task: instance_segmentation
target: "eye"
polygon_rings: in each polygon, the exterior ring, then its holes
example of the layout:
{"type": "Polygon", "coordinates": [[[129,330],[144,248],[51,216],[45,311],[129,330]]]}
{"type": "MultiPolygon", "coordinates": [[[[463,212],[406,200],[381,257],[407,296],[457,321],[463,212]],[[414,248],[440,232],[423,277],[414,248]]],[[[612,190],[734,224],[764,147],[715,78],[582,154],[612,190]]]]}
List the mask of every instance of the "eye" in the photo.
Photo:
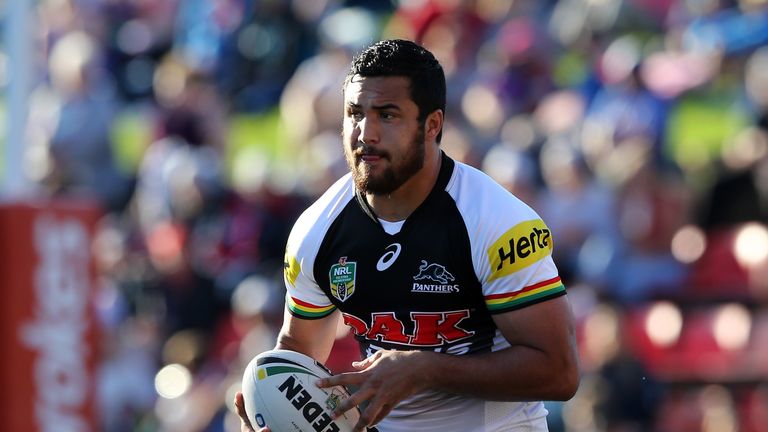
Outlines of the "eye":
{"type": "Polygon", "coordinates": [[[363,119],[363,115],[362,112],[358,111],[348,111],[347,116],[357,122],[361,121],[363,119]]]}
{"type": "Polygon", "coordinates": [[[381,112],[380,115],[381,118],[385,120],[390,120],[395,118],[395,115],[391,113],[387,112],[381,112]]]}

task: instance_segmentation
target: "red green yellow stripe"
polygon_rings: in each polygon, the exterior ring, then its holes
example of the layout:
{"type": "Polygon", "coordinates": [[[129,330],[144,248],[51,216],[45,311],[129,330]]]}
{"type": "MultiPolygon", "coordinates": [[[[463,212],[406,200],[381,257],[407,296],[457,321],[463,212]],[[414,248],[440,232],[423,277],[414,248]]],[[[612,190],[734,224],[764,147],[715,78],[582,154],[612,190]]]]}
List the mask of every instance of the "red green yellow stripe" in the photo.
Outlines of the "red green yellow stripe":
{"type": "Polygon", "coordinates": [[[328,315],[335,309],[335,305],[332,304],[327,306],[316,306],[287,295],[287,305],[289,309],[293,314],[309,318],[320,318],[328,315]]]}
{"type": "Polygon", "coordinates": [[[518,292],[497,294],[485,296],[485,303],[490,311],[494,311],[505,310],[515,308],[540,299],[564,292],[565,288],[561,281],[560,276],[528,286],[518,292]]]}

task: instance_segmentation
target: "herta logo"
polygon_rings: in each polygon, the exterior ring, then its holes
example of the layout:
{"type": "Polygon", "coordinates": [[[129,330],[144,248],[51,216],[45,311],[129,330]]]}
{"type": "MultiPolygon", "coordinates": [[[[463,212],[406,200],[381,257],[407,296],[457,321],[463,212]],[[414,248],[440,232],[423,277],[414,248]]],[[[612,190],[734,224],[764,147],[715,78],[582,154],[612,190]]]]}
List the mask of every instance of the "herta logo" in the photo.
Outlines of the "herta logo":
{"type": "MultiPolygon", "coordinates": [[[[295,375],[290,375],[278,388],[292,404],[312,426],[315,431],[322,432],[337,432],[341,430],[320,404],[311,400],[311,395],[302,385],[297,379],[295,375]]],[[[338,404],[338,395],[333,402],[338,404]]],[[[325,404],[330,406],[328,400],[325,404]]]]}
{"type": "Polygon", "coordinates": [[[356,273],[356,262],[347,262],[347,257],[340,257],[338,264],[332,265],[329,272],[330,284],[330,289],[333,296],[343,302],[354,294],[356,273]]]}
{"type": "Polygon", "coordinates": [[[541,219],[522,222],[516,225],[499,237],[487,250],[487,254],[491,270],[489,281],[511,274],[529,266],[550,254],[553,246],[550,231],[541,219]]]}

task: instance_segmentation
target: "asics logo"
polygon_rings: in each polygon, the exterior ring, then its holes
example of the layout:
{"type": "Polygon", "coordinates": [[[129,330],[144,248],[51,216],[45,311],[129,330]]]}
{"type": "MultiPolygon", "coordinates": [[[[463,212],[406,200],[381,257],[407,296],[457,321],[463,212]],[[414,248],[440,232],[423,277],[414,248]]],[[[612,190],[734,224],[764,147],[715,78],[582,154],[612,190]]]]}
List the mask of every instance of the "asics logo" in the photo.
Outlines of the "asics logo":
{"type": "Polygon", "coordinates": [[[387,246],[386,251],[377,262],[376,267],[378,271],[385,271],[392,265],[399,255],[401,251],[401,245],[398,243],[394,243],[387,246]]]}

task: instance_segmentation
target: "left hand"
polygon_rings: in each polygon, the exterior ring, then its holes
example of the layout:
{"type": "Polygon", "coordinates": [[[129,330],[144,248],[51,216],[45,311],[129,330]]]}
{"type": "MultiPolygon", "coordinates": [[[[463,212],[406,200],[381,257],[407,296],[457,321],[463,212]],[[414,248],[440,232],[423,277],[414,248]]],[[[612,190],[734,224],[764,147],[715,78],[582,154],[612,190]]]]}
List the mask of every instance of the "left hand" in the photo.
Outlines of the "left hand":
{"type": "Polygon", "coordinates": [[[246,413],[245,404],[242,392],[236,392],[235,399],[234,403],[236,408],[237,413],[241,420],[241,432],[268,432],[270,431],[267,427],[259,429],[258,431],[255,431],[254,427],[251,424],[246,413]]]}
{"type": "Polygon", "coordinates": [[[337,385],[356,386],[357,390],[334,411],[334,415],[339,415],[367,401],[368,403],[353,431],[363,431],[367,427],[374,426],[383,419],[402,400],[426,388],[429,381],[429,356],[438,354],[428,352],[412,351],[396,351],[382,350],[363,360],[352,364],[359,371],[340,374],[319,380],[317,386],[323,388],[332,387],[337,385]]]}

